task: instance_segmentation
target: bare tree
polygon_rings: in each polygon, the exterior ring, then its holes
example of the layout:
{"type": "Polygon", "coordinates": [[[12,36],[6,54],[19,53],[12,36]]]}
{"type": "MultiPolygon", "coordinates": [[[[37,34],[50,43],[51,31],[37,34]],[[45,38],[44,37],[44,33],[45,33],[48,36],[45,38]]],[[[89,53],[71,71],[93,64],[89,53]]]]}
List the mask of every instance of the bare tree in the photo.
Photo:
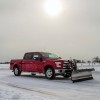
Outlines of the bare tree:
{"type": "Polygon", "coordinates": [[[93,58],[93,63],[100,63],[100,59],[98,56],[96,57],[93,58]]]}
{"type": "Polygon", "coordinates": [[[88,60],[87,62],[90,66],[91,61],[88,60]]]}

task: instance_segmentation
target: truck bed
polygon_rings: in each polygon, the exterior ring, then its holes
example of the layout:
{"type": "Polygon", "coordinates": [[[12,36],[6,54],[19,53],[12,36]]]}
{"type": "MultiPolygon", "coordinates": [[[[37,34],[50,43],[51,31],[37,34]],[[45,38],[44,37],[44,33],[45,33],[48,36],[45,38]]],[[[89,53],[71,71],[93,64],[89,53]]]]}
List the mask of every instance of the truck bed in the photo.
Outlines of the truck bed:
{"type": "Polygon", "coordinates": [[[10,69],[13,70],[13,66],[16,65],[16,64],[21,66],[21,64],[23,60],[24,59],[14,59],[10,61],[10,69]]]}

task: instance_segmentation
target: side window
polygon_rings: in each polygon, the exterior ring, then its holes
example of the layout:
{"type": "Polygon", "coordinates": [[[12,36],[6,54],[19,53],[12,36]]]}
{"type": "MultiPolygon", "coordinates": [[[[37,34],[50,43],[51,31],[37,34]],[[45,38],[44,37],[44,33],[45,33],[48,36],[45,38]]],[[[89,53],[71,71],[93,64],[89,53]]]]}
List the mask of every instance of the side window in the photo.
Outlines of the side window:
{"type": "Polygon", "coordinates": [[[42,58],[40,54],[36,53],[34,53],[32,59],[37,60],[41,60],[42,58]]]}
{"type": "Polygon", "coordinates": [[[32,58],[32,54],[31,53],[27,53],[24,58],[26,60],[31,60],[32,58]]]}

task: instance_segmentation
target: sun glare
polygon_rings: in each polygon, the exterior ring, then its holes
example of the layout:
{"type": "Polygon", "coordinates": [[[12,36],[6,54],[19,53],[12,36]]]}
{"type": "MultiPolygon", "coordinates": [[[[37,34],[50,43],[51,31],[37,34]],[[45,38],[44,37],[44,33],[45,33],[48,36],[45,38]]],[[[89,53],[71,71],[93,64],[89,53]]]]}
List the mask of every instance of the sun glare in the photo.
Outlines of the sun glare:
{"type": "Polygon", "coordinates": [[[61,3],[59,0],[46,0],[45,4],[44,5],[44,9],[48,15],[52,16],[56,16],[57,15],[61,12],[62,8],[61,3]]]}

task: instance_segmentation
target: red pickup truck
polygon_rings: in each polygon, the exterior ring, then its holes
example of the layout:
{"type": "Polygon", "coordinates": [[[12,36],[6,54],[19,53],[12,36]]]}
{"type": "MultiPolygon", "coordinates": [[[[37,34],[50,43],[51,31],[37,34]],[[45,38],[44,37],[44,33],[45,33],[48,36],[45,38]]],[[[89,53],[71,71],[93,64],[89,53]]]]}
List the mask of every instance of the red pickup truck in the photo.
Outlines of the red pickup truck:
{"type": "Polygon", "coordinates": [[[71,64],[69,61],[61,59],[61,58],[54,54],[45,52],[28,52],[27,54],[26,52],[23,58],[24,59],[15,59],[10,61],[10,69],[13,70],[15,76],[20,76],[22,71],[23,72],[24,72],[41,73],[45,74],[45,76],[47,79],[51,79],[55,78],[56,75],[61,75],[65,77],[70,77],[73,70],[75,66],[72,66],[72,62],[71,64]]]}

